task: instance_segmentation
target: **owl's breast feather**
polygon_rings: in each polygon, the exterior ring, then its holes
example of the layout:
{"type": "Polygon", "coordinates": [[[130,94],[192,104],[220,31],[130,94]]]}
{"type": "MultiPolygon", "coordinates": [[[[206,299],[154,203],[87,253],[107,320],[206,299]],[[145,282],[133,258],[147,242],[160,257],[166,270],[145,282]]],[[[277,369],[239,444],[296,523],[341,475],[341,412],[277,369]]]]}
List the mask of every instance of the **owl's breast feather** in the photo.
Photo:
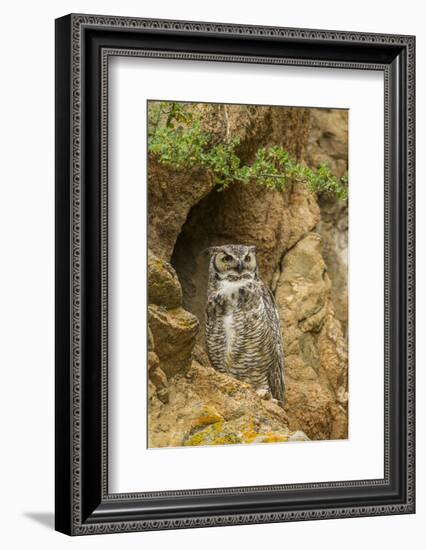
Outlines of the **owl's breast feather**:
{"type": "Polygon", "coordinates": [[[229,357],[233,342],[235,334],[233,318],[233,312],[226,314],[223,318],[223,324],[225,336],[226,346],[225,353],[225,357],[229,357]]]}
{"type": "Polygon", "coordinates": [[[234,315],[238,308],[239,293],[241,289],[247,285],[247,280],[231,281],[224,280],[220,282],[219,293],[226,303],[225,312],[222,319],[225,338],[225,360],[226,366],[229,370],[230,365],[228,363],[230,360],[232,348],[235,337],[235,322],[234,315]]]}
{"type": "Polygon", "coordinates": [[[236,302],[238,297],[238,293],[240,289],[247,286],[248,282],[249,281],[241,279],[243,280],[232,281],[224,280],[220,282],[219,289],[220,294],[225,298],[230,301],[236,302]]]}

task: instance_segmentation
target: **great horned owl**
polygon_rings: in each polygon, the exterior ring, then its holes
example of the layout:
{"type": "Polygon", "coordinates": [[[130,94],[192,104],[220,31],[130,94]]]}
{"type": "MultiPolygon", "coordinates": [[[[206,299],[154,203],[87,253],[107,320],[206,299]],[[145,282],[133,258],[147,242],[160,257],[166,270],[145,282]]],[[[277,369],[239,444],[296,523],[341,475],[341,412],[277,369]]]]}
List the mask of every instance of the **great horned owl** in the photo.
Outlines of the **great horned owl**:
{"type": "Polygon", "coordinates": [[[209,358],[215,369],[252,385],[261,396],[271,396],[283,405],[284,401],[284,362],[282,341],[279,317],[274,298],[272,293],[259,277],[256,256],[255,246],[233,245],[225,245],[209,248],[210,256],[208,290],[206,310],[206,339],[209,358]]]}

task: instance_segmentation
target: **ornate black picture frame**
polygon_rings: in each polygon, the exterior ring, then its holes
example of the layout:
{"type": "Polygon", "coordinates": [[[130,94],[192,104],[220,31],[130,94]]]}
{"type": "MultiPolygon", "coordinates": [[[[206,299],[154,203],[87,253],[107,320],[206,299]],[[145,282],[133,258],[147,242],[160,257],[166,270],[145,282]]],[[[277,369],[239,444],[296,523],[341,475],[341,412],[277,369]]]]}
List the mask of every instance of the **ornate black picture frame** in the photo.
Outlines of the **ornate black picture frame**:
{"type": "Polygon", "coordinates": [[[160,20],[73,14],[56,20],[56,461],[56,529],[67,534],[76,535],[257,523],[415,513],[414,391],[414,296],[415,38],[407,36],[160,20]],[[384,75],[385,157],[385,291],[384,478],[372,480],[285,485],[239,487],[146,493],[112,494],[108,493],[107,446],[107,405],[108,401],[107,354],[107,155],[106,151],[108,111],[107,90],[108,57],[116,55],[161,58],[278,64],[382,71],[384,75]]]}

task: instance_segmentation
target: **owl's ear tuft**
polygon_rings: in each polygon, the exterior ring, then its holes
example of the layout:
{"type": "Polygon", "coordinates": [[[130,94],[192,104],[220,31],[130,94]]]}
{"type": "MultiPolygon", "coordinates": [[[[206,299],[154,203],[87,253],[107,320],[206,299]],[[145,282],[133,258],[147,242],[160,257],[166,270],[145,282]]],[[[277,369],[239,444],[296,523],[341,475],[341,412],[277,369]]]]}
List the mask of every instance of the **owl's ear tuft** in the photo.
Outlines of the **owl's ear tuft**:
{"type": "Polygon", "coordinates": [[[219,247],[213,246],[211,247],[209,247],[203,250],[201,254],[205,255],[206,256],[211,257],[211,256],[219,251],[219,247]]]}

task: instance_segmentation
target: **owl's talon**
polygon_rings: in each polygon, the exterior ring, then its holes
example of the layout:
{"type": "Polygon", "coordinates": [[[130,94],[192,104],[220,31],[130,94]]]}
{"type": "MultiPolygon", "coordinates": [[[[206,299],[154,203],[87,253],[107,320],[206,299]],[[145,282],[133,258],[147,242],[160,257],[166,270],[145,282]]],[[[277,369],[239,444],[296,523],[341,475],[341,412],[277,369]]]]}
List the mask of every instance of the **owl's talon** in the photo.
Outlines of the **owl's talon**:
{"type": "Polygon", "coordinates": [[[255,391],[261,399],[267,400],[271,400],[272,397],[270,391],[266,389],[259,389],[255,391]]]}

